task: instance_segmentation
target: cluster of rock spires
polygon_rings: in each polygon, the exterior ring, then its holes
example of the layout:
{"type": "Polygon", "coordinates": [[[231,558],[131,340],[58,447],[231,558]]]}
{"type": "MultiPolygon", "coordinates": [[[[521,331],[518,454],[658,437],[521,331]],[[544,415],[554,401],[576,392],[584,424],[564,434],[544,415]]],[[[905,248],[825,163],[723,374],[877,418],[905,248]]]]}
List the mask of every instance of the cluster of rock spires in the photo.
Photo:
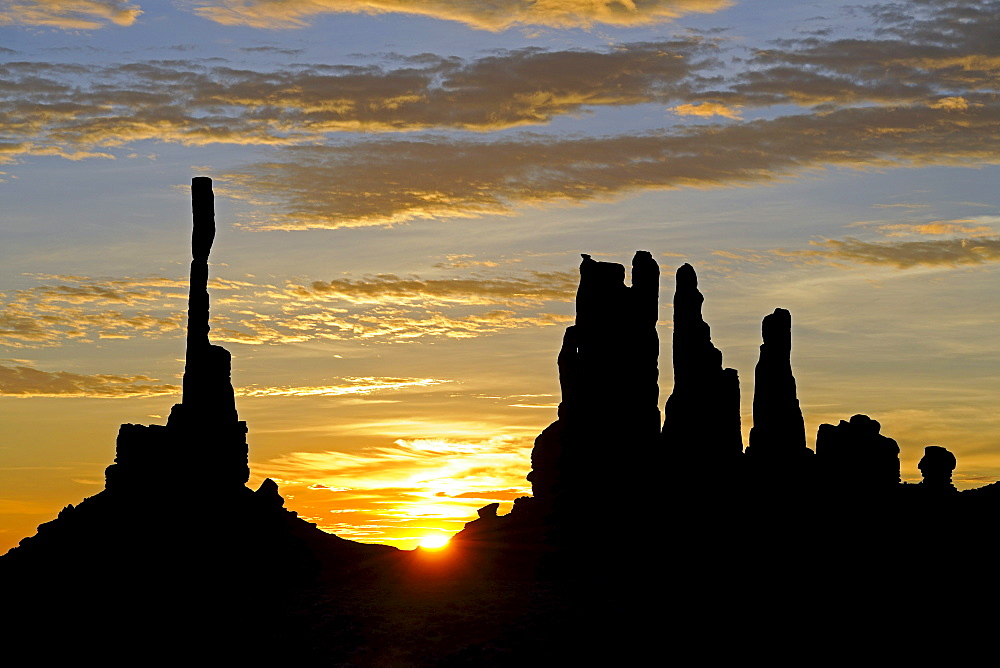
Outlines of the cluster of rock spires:
{"type": "MultiPolygon", "coordinates": [[[[720,600],[742,621],[742,641],[750,644],[782,624],[785,645],[834,628],[838,609],[829,603],[886,589],[885,564],[894,564],[895,577],[931,582],[921,599],[928,610],[942,607],[945,597],[925,568],[952,569],[960,561],[942,536],[979,532],[1000,511],[1000,483],[959,493],[951,482],[956,458],[942,446],[928,446],[919,465],[923,483],[900,483],[899,446],[864,414],[818,429],[815,453],[808,448],[790,360],[792,316],[782,308],[765,317],[754,386],[753,425],[745,451],[742,443],[738,373],[723,365],[722,353],[713,345],[694,268],[686,264],[677,270],[673,325],[674,385],[661,417],[658,402],[658,265],[647,251],[638,251],[632,263],[632,286],[626,286],[624,267],[583,256],[575,325],[567,328],[557,360],[562,396],[557,419],[536,438],[529,475],[533,496],[519,498],[506,516],[491,503],[455,537],[452,572],[487,583],[474,597],[497,596],[497,605],[508,605],[495,578],[531,581],[521,595],[533,596],[542,581],[584,575],[545,619],[578,619],[587,633],[605,634],[614,652],[623,651],[620,637],[661,637],[660,619],[639,614],[652,599],[670,600],[693,621],[673,624],[692,644],[735,635],[700,622],[718,617],[720,600]],[[776,617],[756,617],[761,600],[787,611],[776,617]],[[595,547],[610,528],[625,541],[595,547]],[[810,610],[814,628],[806,629],[800,610],[810,610]]],[[[215,233],[211,180],[197,177],[192,184],[194,224],[183,401],[173,407],[166,425],[122,425],[104,491],[66,509],[0,560],[0,582],[26,633],[55,628],[83,643],[113,627],[118,650],[185,638],[187,648],[205,633],[227,661],[246,655],[259,661],[265,638],[281,660],[292,655],[283,633],[319,628],[309,647],[327,644],[331,616],[362,627],[371,621],[331,606],[334,593],[358,601],[369,591],[390,592],[375,612],[392,620],[412,562],[392,547],[354,543],[323,532],[286,509],[273,480],[250,491],[246,427],[236,413],[228,351],[209,342],[208,259],[215,233]],[[164,453],[180,447],[198,452],[196,469],[179,476],[164,464],[164,453]],[[299,599],[307,590],[319,612],[304,610],[299,599]]],[[[537,664],[545,624],[510,662],[537,664]]],[[[354,643],[373,656],[363,631],[321,658],[352,656],[354,643]]],[[[880,624],[891,597],[879,596],[877,612],[853,611],[862,624],[880,624]]],[[[960,557],[964,567],[991,566],[992,550],[960,557]]],[[[542,613],[521,610],[512,623],[521,635],[542,613]]],[[[581,663],[594,660],[586,643],[572,649],[581,663]]],[[[633,659],[644,659],[649,640],[630,646],[633,659]]],[[[550,661],[564,659],[567,648],[548,648],[550,661]]],[[[581,635],[575,626],[564,631],[571,643],[581,635]]]]}
{"type": "MultiPolygon", "coordinates": [[[[800,523],[798,540],[829,540],[832,534],[808,536],[809,528],[863,503],[873,512],[892,504],[899,524],[921,521],[911,513],[955,512],[996,493],[990,488],[959,493],[950,480],[956,458],[942,446],[927,446],[919,465],[924,481],[914,484],[901,483],[898,444],[880,433],[880,423],[862,414],[818,429],[815,453],[807,447],[805,428],[791,365],[791,314],[780,307],[763,319],[759,362],[755,369],[752,428],[745,451],[742,443],[739,381],[736,369],[726,368],[702,314],[703,298],[694,269],[686,263],[677,270],[673,309],[673,389],[665,405],[662,424],[657,420],[657,355],[658,266],[647,251],[637,251],[633,261],[631,287],[625,285],[625,267],[582,257],[576,324],[567,328],[558,362],[562,398],[557,419],[537,437],[532,454],[532,496],[517,499],[509,515],[497,515],[498,503],[487,506],[455,538],[464,547],[503,551],[534,544],[557,550],[582,549],[594,541],[594,526],[614,526],[642,532],[653,516],[668,518],[686,540],[695,536],[714,548],[746,534],[746,526],[733,521],[732,507],[771,508],[762,515],[766,523],[777,517],[800,523]],[[684,512],[669,514],[674,504],[684,504],[684,512]],[[711,485],[696,476],[710,475],[711,485]]],[[[860,517],[845,528],[852,542],[879,529],[860,517]]]]}

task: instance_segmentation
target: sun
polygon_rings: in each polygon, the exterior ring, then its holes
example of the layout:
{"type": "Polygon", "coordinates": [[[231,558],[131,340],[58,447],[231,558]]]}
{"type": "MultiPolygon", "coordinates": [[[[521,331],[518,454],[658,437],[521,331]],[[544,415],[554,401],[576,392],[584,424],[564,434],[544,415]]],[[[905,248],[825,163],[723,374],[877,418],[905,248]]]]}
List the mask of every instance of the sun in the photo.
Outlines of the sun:
{"type": "Polygon", "coordinates": [[[444,548],[448,543],[450,539],[448,536],[437,534],[425,536],[420,542],[419,545],[421,548],[434,550],[444,548]]]}

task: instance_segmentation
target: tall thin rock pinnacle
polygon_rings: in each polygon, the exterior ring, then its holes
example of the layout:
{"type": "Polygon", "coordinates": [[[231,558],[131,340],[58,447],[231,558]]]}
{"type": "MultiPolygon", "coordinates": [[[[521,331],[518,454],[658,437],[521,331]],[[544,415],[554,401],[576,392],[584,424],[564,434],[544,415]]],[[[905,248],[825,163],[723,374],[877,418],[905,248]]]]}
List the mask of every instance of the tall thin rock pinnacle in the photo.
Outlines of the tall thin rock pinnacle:
{"type": "Polygon", "coordinates": [[[676,288],[674,296],[673,345],[674,387],[664,409],[663,437],[669,456],[687,459],[731,459],[740,455],[743,449],[740,421],[739,379],[735,369],[723,368],[723,354],[712,344],[710,328],[702,316],[703,295],[698,289],[697,275],[691,265],[685,263],[676,271],[676,288]]]}
{"type": "Polygon", "coordinates": [[[806,447],[804,420],[796,393],[796,386],[791,367],[791,316],[788,310],[779,308],[762,320],[762,342],[759,360],[755,368],[755,383],[753,403],[753,416],[754,424],[751,430],[747,454],[768,459],[794,457],[805,454],[813,454],[806,447]]]}

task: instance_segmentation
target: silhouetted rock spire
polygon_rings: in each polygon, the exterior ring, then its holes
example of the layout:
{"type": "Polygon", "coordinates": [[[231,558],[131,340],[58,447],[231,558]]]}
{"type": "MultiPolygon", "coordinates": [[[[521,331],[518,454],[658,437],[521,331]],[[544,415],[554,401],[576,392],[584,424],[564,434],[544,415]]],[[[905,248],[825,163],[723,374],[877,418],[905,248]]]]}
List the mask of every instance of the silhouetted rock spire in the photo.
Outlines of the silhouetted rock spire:
{"type": "Polygon", "coordinates": [[[698,289],[697,276],[690,264],[684,264],[676,271],[676,286],[673,303],[673,351],[674,387],[664,409],[663,437],[668,457],[699,460],[720,458],[732,460],[742,454],[743,448],[740,421],[740,401],[738,373],[735,369],[722,367],[722,354],[711,342],[710,328],[702,316],[703,295],[698,289]]]}
{"type": "Polygon", "coordinates": [[[231,377],[231,356],[225,348],[210,343],[210,306],[208,290],[209,256],[215,235],[214,200],[211,178],[195,177],[191,182],[193,223],[185,365],[182,402],[173,406],[166,426],[123,424],[119,430],[115,463],[106,470],[107,488],[120,491],[129,490],[137,493],[158,483],[170,470],[162,465],[164,454],[180,444],[195,450],[199,478],[214,481],[210,489],[220,490],[243,486],[249,477],[246,423],[238,419],[231,377]]]}
{"type": "Polygon", "coordinates": [[[755,368],[755,383],[753,403],[753,425],[749,438],[748,455],[771,459],[783,459],[812,453],[806,446],[804,422],[796,392],[796,386],[790,363],[791,341],[791,317],[789,311],[779,308],[762,320],[762,342],[759,360],[755,368]]]}
{"type": "Polygon", "coordinates": [[[230,378],[231,356],[223,347],[210,344],[209,336],[210,301],[208,292],[209,258],[216,231],[215,224],[214,199],[211,178],[195,176],[191,185],[193,222],[186,347],[186,356],[182,403],[185,412],[205,415],[214,420],[236,420],[235,400],[230,378]]]}
{"type": "Polygon", "coordinates": [[[633,260],[632,287],[624,285],[625,269],[621,264],[596,261],[586,254],[581,262],[576,324],[566,330],[558,359],[562,397],[557,420],[537,438],[532,456],[532,471],[529,475],[535,499],[549,505],[561,497],[578,501],[592,492],[595,480],[603,480],[602,485],[627,486],[630,482],[619,469],[633,465],[624,452],[638,453],[651,447],[659,428],[657,371],[658,339],[655,327],[657,321],[659,268],[649,252],[637,251],[633,260]]]}

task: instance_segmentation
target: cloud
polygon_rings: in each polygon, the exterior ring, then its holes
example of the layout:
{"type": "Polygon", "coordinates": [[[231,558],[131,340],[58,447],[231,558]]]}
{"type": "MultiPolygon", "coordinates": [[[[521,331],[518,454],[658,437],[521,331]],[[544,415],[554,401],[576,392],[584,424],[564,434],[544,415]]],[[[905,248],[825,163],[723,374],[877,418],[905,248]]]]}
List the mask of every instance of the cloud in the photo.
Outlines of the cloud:
{"type": "Polygon", "coordinates": [[[937,221],[925,223],[895,223],[878,225],[875,229],[889,236],[902,236],[907,234],[928,235],[947,235],[968,234],[980,236],[992,234],[993,228],[989,225],[975,225],[976,220],[967,219],[965,220],[937,221]]]}
{"type": "Polygon", "coordinates": [[[516,26],[591,27],[595,25],[634,26],[661,23],[689,13],[708,13],[718,11],[732,4],[732,0],[538,0],[534,2],[515,0],[423,0],[419,3],[403,0],[200,0],[193,9],[198,15],[224,25],[241,25],[267,29],[298,28],[306,26],[319,15],[343,13],[402,13],[460,22],[474,28],[497,31],[516,26]]]}
{"type": "Polygon", "coordinates": [[[534,48],[502,52],[471,60],[428,55],[409,59],[396,58],[393,67],[302,65],[279,71],[263,72],[180,60],[128,63],[111,67],[28,62],[0,63],[0,101],[3,124],[0,151],[9,162],[19,155],[58,155],[70,159],[114,156],[111,150],[145,140],[194,145],[214,144],[277,145],[308,143],[334,132],[389,132],[441,128],[483,131],[550,122],[554,117],[600,106],[618,106],[685,99],[699,71],[712,66],[713,42],[692,38],[652,43],[626,44],[603,52],[576,50],[550,51],[534,48]]]}
{"type": "Polygon", "coordinates": [[[902,269],[924,266],[948,266],[977,265],[1000,260],[1000,236],[920,241],[890,242],[868,242],[849,237],[842,240],[829,239],[810,243],[821,248],[804,250],[780,251],[781,255],[833,263],[848,262],[876,265],[887,265],[902,269]]]}
{"type": "Polygon", "coordinates": [[[511,501],[527,494],[524,489],[507,489],[503,490],[473,491],[449,496],[443,492],[438,492],[435,496],[445,496],[449,498],[461,498],[478,499],[498,501],[511,501]]]}
{"type": "Polygon", "coordinates": [[[143,12],[137,5],[121,0],[0,0],[0,25],[44,26],[70,30],[81,30],[102,28],[110,24],[121,26],[131,26],[143,12]]]}
{"type": "Polygon", "coordinates": [[[747,62],[745,70],[731,79],[728,88],[702,95],[723,102],[762,105],[790,103],[802,105],[838,105],[865,102],[890,103],[913,103],[924,101],[937,108],[962,112],[972,103],[961,91],[994,91],[1000,68],[1000,31],[996,19],[1000,6],[995,0],[911,0],[905,3],[881,4],[867,8],[876,27],[872,36],[828,39],[821,37],[775,41],[766,48],[757,49],[747,62]]]}
{"type": "MultiPolygon", "coordinates": [[[[576,287],[576,273],[531,271],[512,275],[429,278],[383,274],[359,278],[345,277],[330,281],[290,282],[284,286],[216,278],[210,279],[213,307],[211,337],[221,343],[282,344],[320,340],[411,341],[427,337],[472,338],[511,329],[559,325],[572,320],[571,316],[541,311],[544,304],[570,302],[576,287]]],[[[118,279],[38,275],[47,283],[16,291],[0,303],[0,343],[13,347],[39,347],[112,338],[177,336],[185,324],[186,280],[155,277],[118,279]]],[[[324,388],[271,388],[270,392],[319,392],[324,388]]],[[[491,262],[481,259],[478,266],[490,269],[491,262]]]]}
{"type": "Polygon", "coordinates": [[[47,372],[5,360],[0,360],[0,396],[27,397],[74,397],[107,398],[145,397],[177,394],[180,390],[180,386],[169,384],[157,384],[155,379],[140,375],[135,376],[100,374],[87,375],[62,371],[58,372],[47,372]]]}
{"type": "Polygon", "coordinates": [[[740,106],[736,106],[732,108],[722,104],[710,102],[705,102],[694,104],[680,104],[669,109],[680,116],[686,116],[707,117],[720,116],[737,120],[741,120],[742,118],[739,112],[740,106]]]}
{"type": "Polygon", "coordinates": [[[384,391],[424,388],[451,382],[451,380],[410,378],[366,377],[343,377],[340,384],[308,387],[261,387],[251,386],[239,388],[236,392],[237,396],[255,397],[272,396],[327,396],[366,395],[384,391]]]}
{"type": "Polygon", "coordinates": [[[508,139],[482,141],[459,138],[381,139],[344,145],[288,147],[277,152],[273,158],[221,176],[228,196],[274,203],[260,218],[244,224],[264,229],[294,229],[389,225],[421,219],[468,218],[492,214],[510,214],[520,207],[558,202],[569,203],[608,199],[639,190],[690,187],[702,188],[767,183],[819,167],[881,168],[935,165],[977,165],[998,163],[1000,137],[1000,102],[983,96],[983,105],[958,113],[921,106],[847,108],[827,113],[793,115],[736,124],[699,126],[678,131],[590,138],[554,138],[527,134],[508,139]]]}
{"type": "Polygon", "coordinates": [[[286,289],[297,297],[309,299],[332,298],[358,304],[413,304],[433,305],[534,304],[546,301],[562,301],[573,299],[579,276],[574,272],[543,272],[531,271],[528,276],[480,277],[438,279],[402,278],[392,274],[383,274],[357,279],[346,278],[313,282],[307,286],[290,285],[286,289]]]}

